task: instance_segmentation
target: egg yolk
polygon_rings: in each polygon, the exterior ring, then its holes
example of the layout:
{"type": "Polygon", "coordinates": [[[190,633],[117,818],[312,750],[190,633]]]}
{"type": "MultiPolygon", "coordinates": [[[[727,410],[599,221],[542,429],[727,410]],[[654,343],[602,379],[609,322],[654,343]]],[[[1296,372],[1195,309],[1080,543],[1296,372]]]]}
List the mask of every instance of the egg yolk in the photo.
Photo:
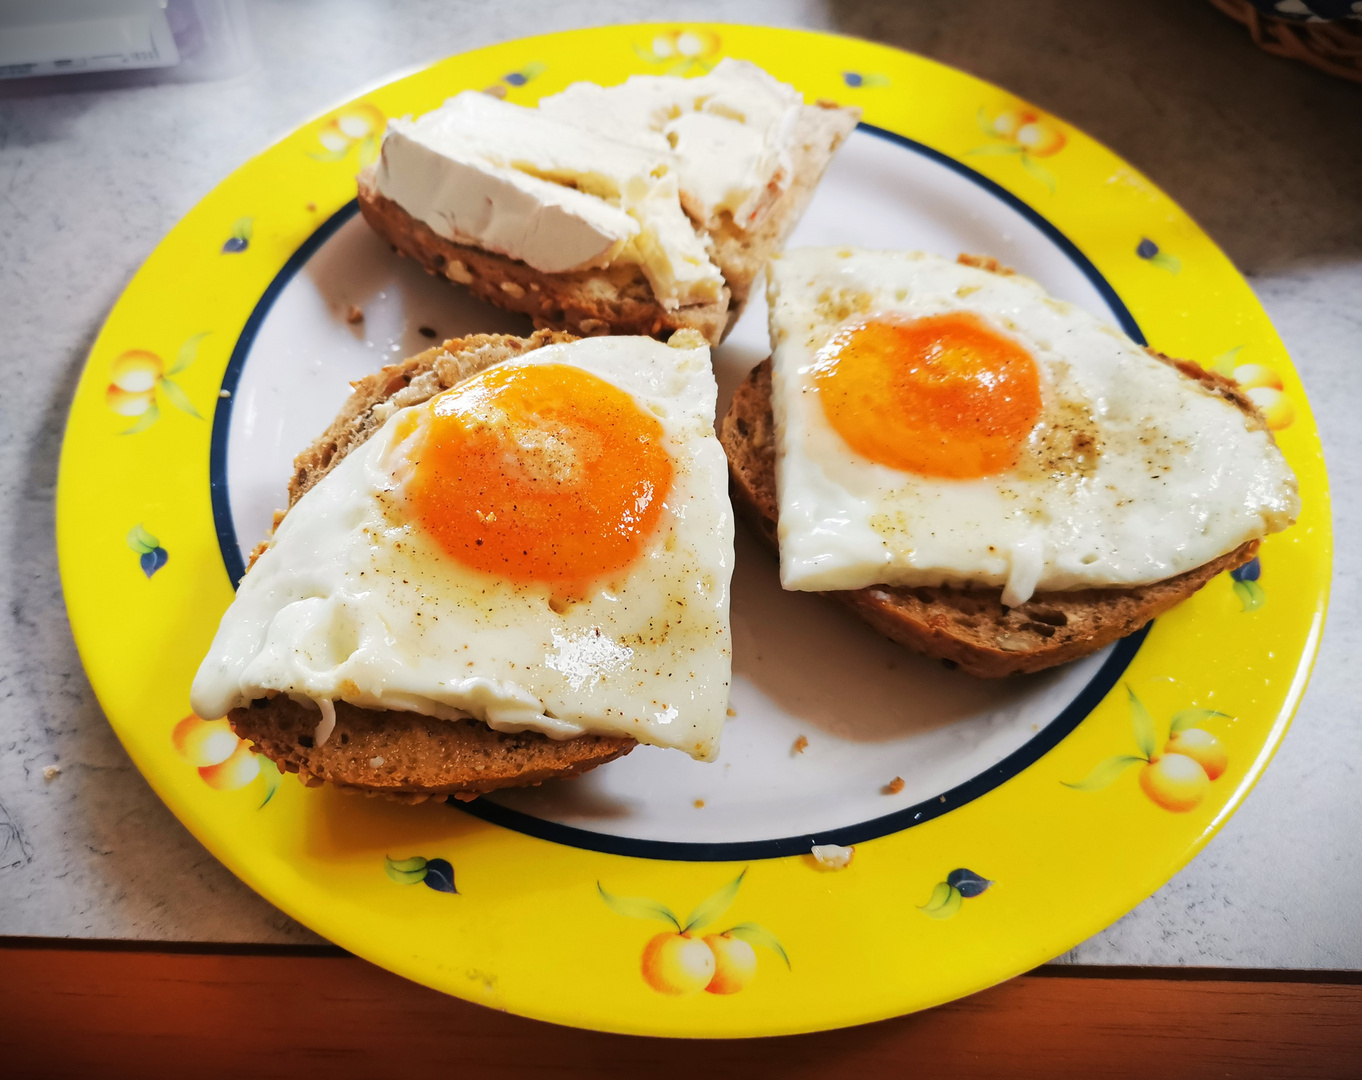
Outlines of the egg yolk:
{"type": "Polygon", "coordinates": [[[1040,377],[1033,357],[1016,342],[997,333],[971,313],[953,313],[900,322],[873,319],[844,328],[820,352],[812,375],[830,426],[862,457],[899,470],[936,478],[970,479],[1010,470],[1041,413],[1040,377]]]}
{"type": "Polygon", "coordinates": [[[674,475],[661,424],[625,391],[572,365],[498,365],[432,399],[424,408],[424,434],[405,490],[422,527],[454,558],[468,566],[514,582],[581,583],[624,568],[636,558],[657,524],[674,475]]]}

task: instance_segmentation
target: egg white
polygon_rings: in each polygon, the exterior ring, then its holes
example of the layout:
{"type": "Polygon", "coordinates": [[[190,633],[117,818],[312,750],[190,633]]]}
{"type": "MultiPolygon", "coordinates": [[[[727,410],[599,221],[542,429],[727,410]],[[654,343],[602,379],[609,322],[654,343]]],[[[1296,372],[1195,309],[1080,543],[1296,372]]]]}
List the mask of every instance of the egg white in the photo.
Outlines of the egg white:
{"type": "Polygon", "coordinates": [[[879,584],[1003,586],[1005,604],[1021,604],[1036,591],[1136,585],[1173,577],[1291,523],[1300,509],[1294,476],[1267,430],[1254,430],[1236,407],[1153,357],[1123,334],[1073,305],[1056,300],[1029,278],[992,273],[927,254],[825,248],[791,251],[768,266],[782,584],[792,590],[848,590],[879,584]],[[971,312],[1030,351],[1040,370],[1043,413],[1015,469],[971,481],[922,477],[872,462],[856,453],[827,421],[812,374],[818,352],[842,326],[879,315],[903,320],[953,312],[971,312]]]}
{"type": "Polygon", "coordinates": [[[342,700],[366,708],[408,710],[448,719],[474,717],[502,731],[536,730],[559,739],[587,733],[626,736],[708,760],[715,756],[726,713],[731,672],[729,589],[733,563],[733,531],[725,459],[713,429],[717,391],[706,348],[677,348],[644,338],[595,338],[537,349],[514,363],[573,365],[609,381],[658,418],[673,462],[673,481],[656,530],[635,562],[565,607],[546,585],[510,583],[462,565],[401,513],[397,487],[400,409],[294,505],[241,585],[194,680],[191,699],[195,712],[211,719],[273,692],[320,704],[342,700]]]}

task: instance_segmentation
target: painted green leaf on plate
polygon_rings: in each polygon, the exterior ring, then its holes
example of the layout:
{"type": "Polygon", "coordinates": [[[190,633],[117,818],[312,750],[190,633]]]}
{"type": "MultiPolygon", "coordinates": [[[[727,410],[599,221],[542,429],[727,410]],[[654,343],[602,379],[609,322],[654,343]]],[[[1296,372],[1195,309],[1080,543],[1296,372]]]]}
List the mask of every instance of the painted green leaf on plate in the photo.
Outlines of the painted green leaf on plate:
{"type": "Polygon", "coordinates": [[[746,941],[749,945],[764,947],[778,954],[789,968],[791,964],[789,957],[780,942],[771,932],[756,924],[750,923],[743,923],[733,927],[725,932],[730,936],[746,941]]]}
{"type": "Polygon", "coordinates": [[[711,923],[724,913],[731,904],[739,889],[747,871],[745,870],[734,879],[699,904],[689,917],[684,927],[685,930],[699,929],[711,923]]]}
{"type": "Polygon", "coordinates": [[[1220,718],[1229,719],[1228,714],[1213,709],[1203,708],[1189,708],[1176,713],[1172,718],[1170,726],[1170,735],[1195,727],[1207,720],[1220,718]]]}
{"type": "Polygon", "coordinates": [[[1146,762],[1146,758],[1130,755],[1123,755],[1107,759],[1096,766],[1083,780],[1075,782],[1061,781],[1065,786],[1077,790],[1090,792],[1100,790],[1108,786],[1133,764],[1146,762]]]}
{"type": "Polygon", "coordinates": [[[147,429],[159,419],[159,406],[153,401],[135,423],[120,433],[124,435],[137,433],[147,429]]]}
{"type": "Polygon", "coordinates": [[[627,917],[668,922],[678,931],[682,928],[679,920],[667,907],[651,899],[639,897],[617,897],[607,891],[598,883],[598,892],[609,907],[617,913],[627,917]]]}
{"type": "Polygon", "coordinates": [[[168,377],[163,377],[160,382],[161,387],[169,401],[182,411],[198,419],[203,419],[188,396],[180,386],[168,377]]]}
{"type": "Polygon", "coordinates": [[[209,336],[209,332],[205,331],[191,336],[180,346],[175,363],[167,370],[166,375],[172,375],[182,372],[190,366],[196,358],[199,345],[205,337],[209,336]]]}
{"type": "Polygon", "coordinates": [[[1154,723],[1147,709],[1131,689],[1127,686],[1131,712],[1132,727],[1136,744],[1143,756],[1147,759],[1154,755],[1156,748],[1156,737],[1154,723]]]}

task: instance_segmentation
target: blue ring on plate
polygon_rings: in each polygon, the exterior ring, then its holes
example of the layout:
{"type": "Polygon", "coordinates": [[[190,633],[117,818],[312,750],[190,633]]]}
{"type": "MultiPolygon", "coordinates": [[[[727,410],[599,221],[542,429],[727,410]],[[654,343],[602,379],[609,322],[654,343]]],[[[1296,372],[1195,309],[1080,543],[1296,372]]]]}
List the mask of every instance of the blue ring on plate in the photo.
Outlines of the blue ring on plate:
{"type": "Polygon", "coordinates": [[[542,819],[499,805],[484,797],[469,803],[457,803],[457,808],[490,823],[560,844],[611,854],[677,861],[735,861],[807,855],[814,844],[853,845],[896,833],[941,816],[980,797],[1022,772],[1070,734],[1116,685],[1148,635],[1152,622],[1117,643],[1096,674],[1060,714],[1017,750],[975,777],[945,792],[890,814],[841,828],[768,840],[725,842],[687,842],[644,840],[595,832],[542,819]]]}
{"type": "Polygon", "coordinates": [[[210,446],[210,492],[215,528],[226,571],[235,591],[246,567],[232,518],[227,472],[227,453],[231,417],[235,396],[246,361],[262,325],[277,298],[297,273],[328,240],[359,211],[357,200],[352,200],[329,217],[290,257],[266,289],[248,317],[227,364],[220,388],[221,392],[214,414],[210,446]]]}
{"type": "MultiPolygon", "coordinates": [[[[1031,739],[1000,762],[962,784],[913,806],[864,822],[822,832],[755,841],[697,843],[647,840],[599,833],[538,818],[482,798],[470,803],[451,802],[457,809],[492,824],[568,846],[617,855],[684,861],[733,861],[807,854],[812,844],[852,845],[894,833],[940,816],[991,791],[1033,764],[1070,734],[1117,683],[1147,637],[1151,624],[1117,643],[1096,674],[1062,712],[1031,739]]],[[[245,563],[232,520],[227,478],[227,449],[232,407],[244,365],[262,325],[279,294],[322,245],[358,212],[358,203],[352,200],[327,219],[286,262],[249,315],[225,370],[221,389],[227,392],[215,409],[210,450],[210,490],[215,526],[226,571],[235,589],[245,571],[245,563]]],[[[1104,300],[1126,334],[1142,346],[1147,342],[1133,316],[1087,256],[1051,223],[1006,189],[955,159],[902,135],[863,123],[858,128],[942,164],[977,185],[1027,219],[1078,267],[1104,300]]]]}

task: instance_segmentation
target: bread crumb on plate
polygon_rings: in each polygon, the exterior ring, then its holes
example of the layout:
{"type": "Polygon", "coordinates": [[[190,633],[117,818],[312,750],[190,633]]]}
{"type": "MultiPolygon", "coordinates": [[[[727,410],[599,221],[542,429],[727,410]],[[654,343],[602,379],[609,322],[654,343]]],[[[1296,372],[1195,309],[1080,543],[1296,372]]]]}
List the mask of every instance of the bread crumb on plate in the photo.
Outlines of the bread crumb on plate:
{"type": "Polygon", "coordinates": [[[807,737],[801,734],[794,742],[792,746],[792,754],[797,755],[802,754],[809,744],[807,737]]]}
{"type": "Polygon", "coordinates": [[[54,780],[62,771],[60,766],[53,764],[43,767],[43,777],[45,781],[50,782],[54,780]]]}
{"type": "Polygon", "coordinates": [[[891,795],[897,795],[905,788],[905,781],[900,777],[896,776],[882,789],[884,794],[891,795]]]}
{"type": "Polygon", "coordinates": [[[838,870],[847,868],[850,864],[854,855],[854,847],[831,844],[819,845],[815,844],[811,848],[811,855],[821,869],[838,870]]]}

